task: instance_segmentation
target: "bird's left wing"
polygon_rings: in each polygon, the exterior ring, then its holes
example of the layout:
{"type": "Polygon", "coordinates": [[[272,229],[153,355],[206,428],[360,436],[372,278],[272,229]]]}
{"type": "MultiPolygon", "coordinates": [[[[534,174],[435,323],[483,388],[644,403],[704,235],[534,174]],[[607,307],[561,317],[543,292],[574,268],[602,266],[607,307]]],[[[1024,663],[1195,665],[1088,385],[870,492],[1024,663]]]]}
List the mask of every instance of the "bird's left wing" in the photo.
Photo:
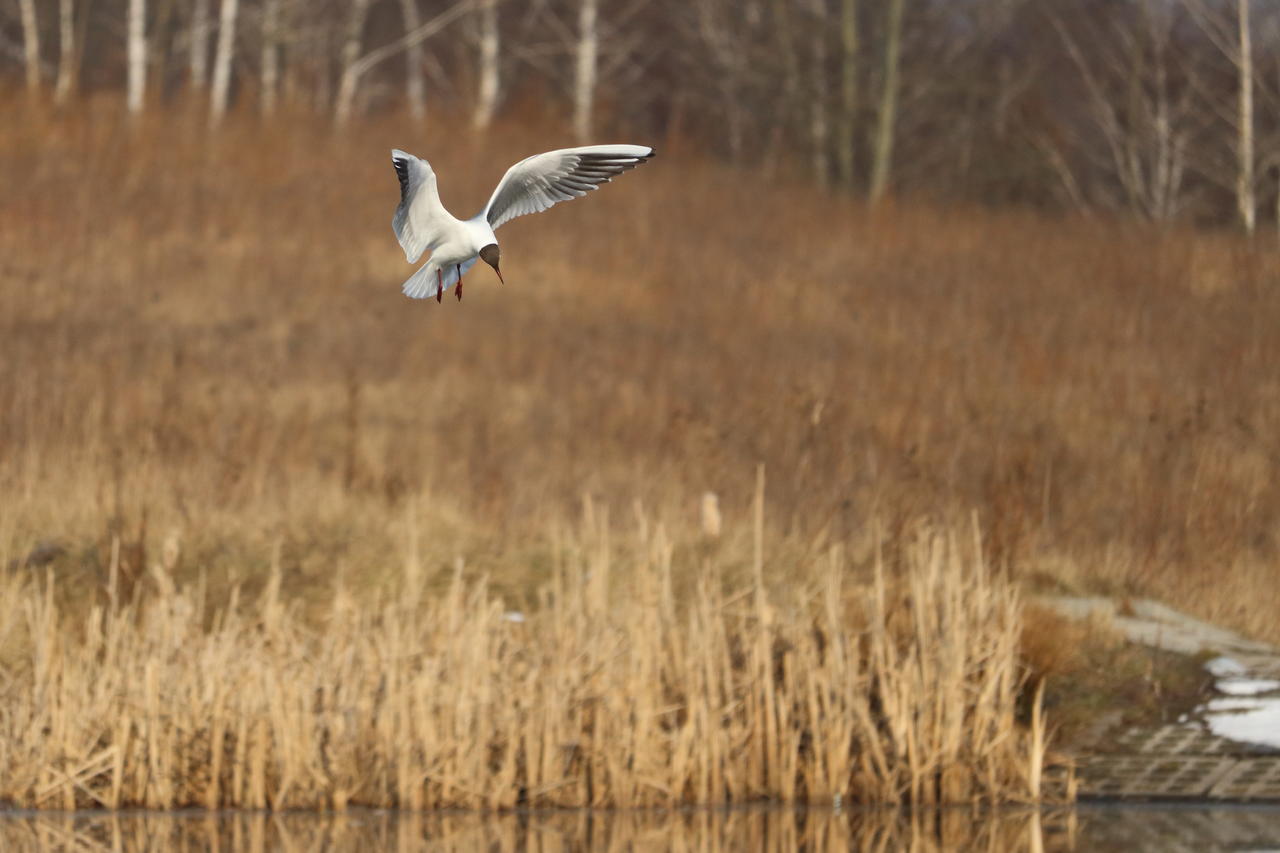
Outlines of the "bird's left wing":
{"type": "Polygon", "coordinates": [[[441,217],[447,216],[439,197],[435,173],[427,161],[395,148],[392,152],[392,158],[401,189],[401,199],[393,218],[393,229],[406,255],[407,260],[412,263],[419,259],[437,231],[441,217]]]}
{"type": "Polygon", "coordinates": [[[654,155],[654,148],[619,144],[590,146],[556,150],[532,156],[512,166],[503,177],[483,213],[490,226],[495,229],[516,217],[545,210],[558,202],[580,197],[616,176],[646,161],[654,155]]]}

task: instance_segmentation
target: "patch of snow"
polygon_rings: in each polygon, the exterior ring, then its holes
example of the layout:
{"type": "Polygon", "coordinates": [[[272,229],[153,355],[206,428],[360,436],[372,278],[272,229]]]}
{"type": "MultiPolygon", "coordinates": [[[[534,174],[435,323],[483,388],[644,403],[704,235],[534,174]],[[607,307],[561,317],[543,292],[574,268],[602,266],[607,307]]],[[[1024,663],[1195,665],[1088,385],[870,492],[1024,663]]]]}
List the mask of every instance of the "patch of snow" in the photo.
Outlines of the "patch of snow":
{"type": "Polygon", "coordinates": [[[1204,666],[1209,673],[1218,678],[1233,677],[1241,677],[1246,675],[1247,671],[1244,665],[1232,658],[1224,656],[1219,656],[1206,662],[1204,666]]]}
{"type": "Polygon", "coordinates": [[[1205,707],[1204,721],[1213,734],[1233,741],[1263,745],[1280,749],[1280,697],[1234,697],[1211,700],[1205,707]]]}
{"type": "Polygon", "coordinates": [[[1255,696],[1280,690],[1280,680],[1239,677],[1233,676],[1216,680],[1215,687],[1218,691],[1229,696],[1255,696]]]}

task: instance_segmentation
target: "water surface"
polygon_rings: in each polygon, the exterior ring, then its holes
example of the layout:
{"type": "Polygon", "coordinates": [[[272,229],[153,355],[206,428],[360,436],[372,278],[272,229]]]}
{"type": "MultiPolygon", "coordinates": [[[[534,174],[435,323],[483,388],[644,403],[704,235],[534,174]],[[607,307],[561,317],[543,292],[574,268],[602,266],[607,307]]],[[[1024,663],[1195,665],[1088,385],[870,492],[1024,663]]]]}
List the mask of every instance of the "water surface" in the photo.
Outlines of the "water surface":
{"type": "Polygon", "coordinates": [[[1153,851],[1280,850],[1280,807],[1084,806],[1076,809],[1045,812],[1006,810],[984,814],[965,809],[947,809],[906,815],[891,811],[756,809],[703,810],[668,813],[634,812],[548,812],[500,815],[404,813],[354,810],[340,815],[188,812],[12,812],[0,818],[0,849],[15,851],[58,850],[95,851],[222,851],[240,853],[267,851],[433,851],[502,853],[532,851],[763,851],[918,851],[1153,851]]]}

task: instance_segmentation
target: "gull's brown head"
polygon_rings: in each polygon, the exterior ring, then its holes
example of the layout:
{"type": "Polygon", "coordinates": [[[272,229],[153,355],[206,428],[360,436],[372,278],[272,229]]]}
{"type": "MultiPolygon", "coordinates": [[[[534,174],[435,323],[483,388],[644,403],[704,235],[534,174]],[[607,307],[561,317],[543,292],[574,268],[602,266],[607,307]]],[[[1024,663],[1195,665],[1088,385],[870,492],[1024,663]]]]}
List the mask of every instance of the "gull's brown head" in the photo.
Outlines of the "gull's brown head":
{"type": "Polygon", "coordinates": [[[490,243],[479,250],[479,257],[493,268],[498,276],[501,282],[505,283],[499,267],[500,257],[500,251],[499,246],[495,243],[490,243]]]}

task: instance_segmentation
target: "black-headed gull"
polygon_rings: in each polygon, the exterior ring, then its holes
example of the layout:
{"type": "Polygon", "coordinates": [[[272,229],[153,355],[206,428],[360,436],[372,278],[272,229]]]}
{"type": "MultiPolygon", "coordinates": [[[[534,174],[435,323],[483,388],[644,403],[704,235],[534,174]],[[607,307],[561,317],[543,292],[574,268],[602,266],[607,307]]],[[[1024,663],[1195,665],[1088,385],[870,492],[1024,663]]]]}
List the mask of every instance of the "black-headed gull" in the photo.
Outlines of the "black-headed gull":
{"type": "Polygon", "coordinates": [[[619,144],[561,149],[531,156],[510,167],[482,211],[465,222],[452,216],[441,204],[435,173],[427,161],[395,148],[391,155],[401,188],[401,199],[393,218],[393,229],[410,263],[417,262],[425,250],[432,252],[427,262],[403,284],[403,292],[414,299],[434,296],[439,302],[444,292],[457,283],[457,299],[462,298],[462,277],[479,258],[493,267],[501,282],[500,253],[494,230],[512,218],[545,210],[559,202],[579,197],[654,156],[653,147],[619,144]]]}

